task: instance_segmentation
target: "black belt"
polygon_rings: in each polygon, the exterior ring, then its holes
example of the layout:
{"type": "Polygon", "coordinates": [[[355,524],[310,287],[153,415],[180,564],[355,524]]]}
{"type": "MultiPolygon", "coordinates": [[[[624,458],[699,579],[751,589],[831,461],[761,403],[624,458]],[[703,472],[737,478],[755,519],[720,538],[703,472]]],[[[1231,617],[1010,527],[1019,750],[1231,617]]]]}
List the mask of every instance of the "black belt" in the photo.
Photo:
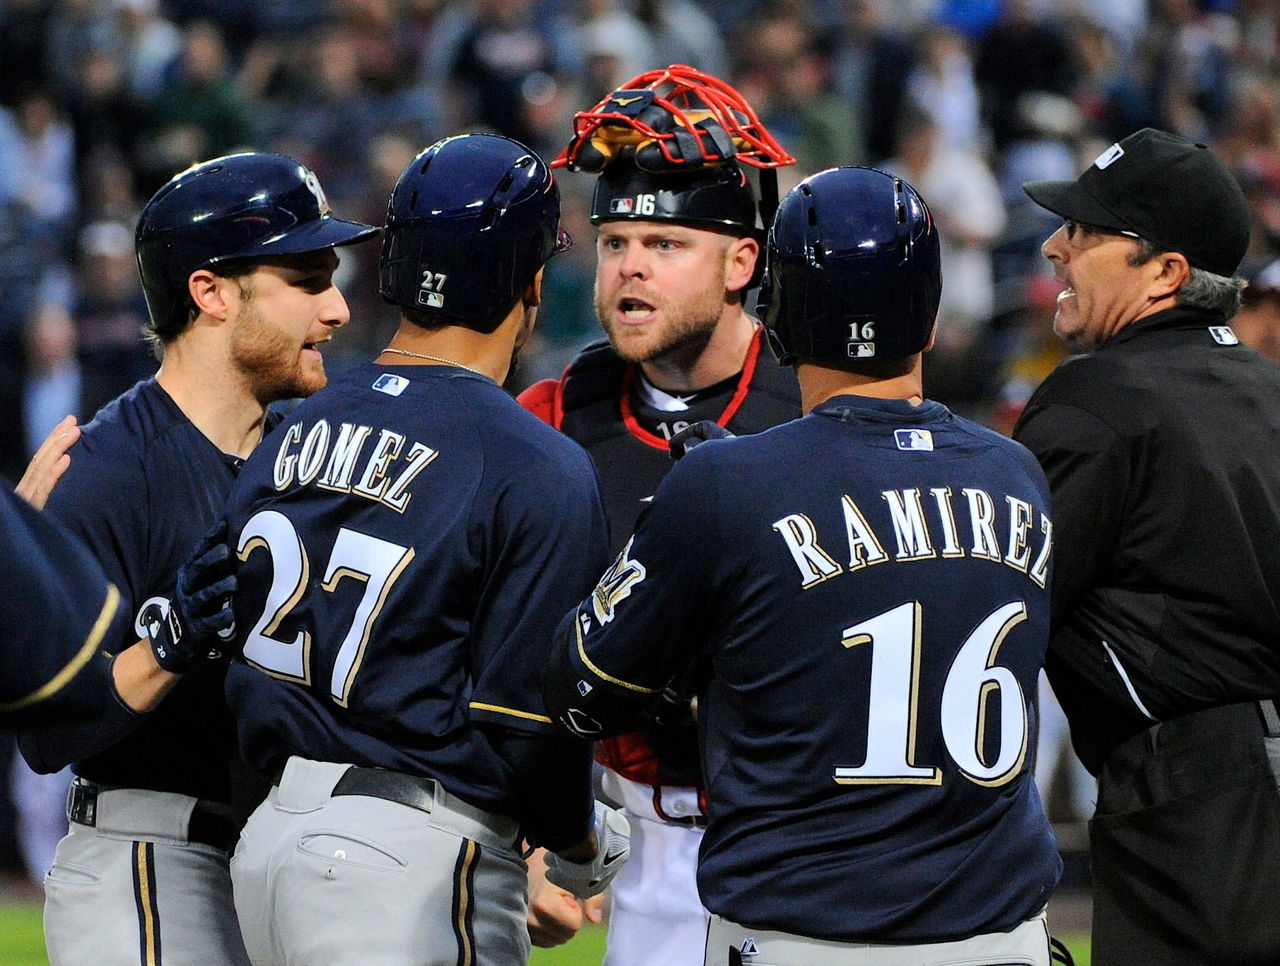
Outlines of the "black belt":
{"type": "Polygon", "coordinates": [[[437,788],[435,780],[380,768],[352,766],[345,771],[332,790],[331,797],[344,796],[366,796],[394,802],[428,813],[432,812],[437,788]]]}
{"type": "MultiPolygon", "coordinates": [[[[210,846],[225,851],[230,851],[237,841],[238,831],[236,823],[230,818],[213,810],[210,806],[198,800],[188,821],[187,842],[210,846]]],[[[100,792],[112,790],[81,778],[75,778],[69,790],[67,804],[67,817],[70,822],[96,828],[98,813],[97,803],[100,792]]]]}

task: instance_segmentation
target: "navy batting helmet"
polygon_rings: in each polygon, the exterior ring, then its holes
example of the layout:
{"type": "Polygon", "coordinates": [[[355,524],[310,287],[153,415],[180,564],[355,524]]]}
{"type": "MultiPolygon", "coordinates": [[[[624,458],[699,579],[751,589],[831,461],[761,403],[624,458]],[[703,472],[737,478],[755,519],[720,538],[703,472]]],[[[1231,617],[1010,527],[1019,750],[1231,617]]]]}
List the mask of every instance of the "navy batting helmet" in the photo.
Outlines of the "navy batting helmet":
{"type": "Polygon", "coordinates": [[[919,194],[907,183],[885,172],[863,167],[840,167],[814,174],[792,189],[781,202],[768,237],[766,275],[761,288],[760,309],[774,349],[783,365],[804,360],[838,367],[851,363],[904,358],[924,350],[932,333],[941,292],[939,240],[930,212],[919,194]]]}
{"type": "Polygon", "coordinates": [[[461,324],[485,333],[493,331],[550,256],[572,247],[569,235],[559,229],[560,196],[550,169],[533,151],[517,141],[502,136],[482,133],[445,138],[428,147],[405,168],[391,193],[381,258],[381,296],[385,301],[442,323],[461,324]]]}
{"type": "Polygon", "coordinates": [[[141,212],[135,235],[136,254],[153,330],[164,341],[181,332],[189,320],[188,279],[193,272],[233,260],[250,260],[315,251],[350,244],[374,235],[378,227],[333,218],[316,175],[297,160],[276,154],[243,153],[199,163],[178,174],[156,192],[141,212]]]}

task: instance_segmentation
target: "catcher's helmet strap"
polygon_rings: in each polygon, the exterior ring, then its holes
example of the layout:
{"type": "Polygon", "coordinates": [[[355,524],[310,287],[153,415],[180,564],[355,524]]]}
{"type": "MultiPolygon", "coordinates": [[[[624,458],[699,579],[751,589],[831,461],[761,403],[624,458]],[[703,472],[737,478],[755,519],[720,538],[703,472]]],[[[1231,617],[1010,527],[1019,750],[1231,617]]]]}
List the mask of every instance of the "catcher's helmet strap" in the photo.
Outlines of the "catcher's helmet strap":
{"type": "Polygon", "coordinates": [[[684,64],[639,74],[590,109],[574,115],[574,137],[551,166],[596,173],[613,160],[629,154],[638,168],[656,173],[703,168],[734,160],[759,168],[774,168],[796,163],[794,158],[770,135],[745,99],[728,83],[684,64]]]}

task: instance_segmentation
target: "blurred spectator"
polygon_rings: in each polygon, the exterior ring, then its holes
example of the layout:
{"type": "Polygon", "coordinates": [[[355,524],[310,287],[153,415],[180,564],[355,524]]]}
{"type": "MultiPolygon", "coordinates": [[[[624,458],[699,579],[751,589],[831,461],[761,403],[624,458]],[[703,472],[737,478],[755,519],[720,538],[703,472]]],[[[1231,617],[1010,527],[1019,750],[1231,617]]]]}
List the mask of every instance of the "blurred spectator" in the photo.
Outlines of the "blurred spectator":
{"type": "Polygon", "coordinates": [[[50,4],[44,35],[45,76],[50,88],[61,96],[67,94],[77,81],[79,60],[90,50],[106,50],[111,57],[119,58],[122,54],[122,43],[112,11],[108,5],[98,0],[58,0],[50,4]]]}
{"type": "Polygon", "coordinates": [[[1274,0],[1240,0],[1236,5],[1236,13],[1240,26],[1239,59],[1245,64],[1257,70],[1275,70],[1280,64],[1280,10],[1274,0]]]}
{"type": "Polygon", "coordinates": [[[702,6],[689,0],[633,0],[633,13],[647,30],[655,51],[653,65],[685,64],[719,77],[728,77],[730,72],[730,60],[723,33],[717,23],[702,6]]]}
{"type": "Polygon", "coordinates": [[[74,133],[76,154],[77,186],[82,195],[86,190],[91,158],[107,155],[132,158],[136,150],[142,122],[142,111],[128,89],[121,60],[108,48],[92,48],[85,51],[79,62],[77,80],[68,93],[67,107],[74,133]]]}
{"type": "Polygon", "coordinates": [[[991,378],[991,372],[975,372],[969,364],[971,354],[984,344],[984,333],[993,312],[993,284],[991,247],[1005,226],[1005,212],[994,175],[980,154],[947,142],[936,119],[917,108],[907,112],[900,127],[899,154],[885,163],[884,169],[905,179],[918,190],[929,206],[938,229],[944,282],[939,312],[937,343],[931,355],[938,374],[933,377],[940,398],[974,400],[988,389],[975,380],[991,378]]]}
{"type": "Polygon", "coordinates": [[[1254,259],[1243,264],[1239,274],[1250,282],[1243,294],[1241,306],[1230,325],[1241,340],[1274,362],[1280,365],[1280,260],[1267,261],[1254,259]]]}
{"type": "Polygon", "coordinates": [[[464,130],[476,121],[490,130],[512,137],[550,157],[559,151],[571,110],[561,71],[554,58],[554,45],[544,22],[538,17],[532,0],[471,0],[472,20],[458,41],[448,74],[456,101],[449,99],[458,110],[449,129],[464,130]]]}
{"type": "Polygon", "coordinates": [[[1013,125],[1019,100],[1027,93],[1035,91],[1069,95],[1074,85],[1074,70],[1067,44],[1060,32],[1037,19],[1031,0],[1005,0],[1003,13],[998,23],[982,37],[977,50],[975,74],[983,100],[983,110],[997,149],[1001,149],[1018,134],[1013,125]]]}
{"type": "Polygon", "coordinates": [[[48,22],[54,7],[52,0],[7,0],[0,4],[0,64],[4,64],[4,69],[0,71],[0,105],[13,107],[18,91],[25,86],[47,84],[48,75],[48,60],[45,55],[45,42],[48,22]]]}
{"type": "Polygon", "coordinates": [[[934,25],[921,30],[917,40],[918,59],[908,81],[908,88],[916,108],[927,112],[938,126],[942,139],[952,146],[963,151],[980,151],[985,149],[987,139],[981,116],[981,109],[968,42],[965,36],[946,26],[934,25]]]}
{"type": "Polygon", "coordinates": [[[148,112],[146,138],[140,150],[139,162],[144,180],[142,193],[148,196],[174,173],[197,161],[211,158],[249,147],[253,140],[250,106],[239,95],[228,61],[226,48],[218,28],[206,21],[194,21],[184,28],[182,57],[148,112]]]}
{"type": "MultiPolygon", "coordinates": [[[[996,174],[1007,216],[1005,229],[992,251],[995,292],[995,314],[998,318],[1022,302],[1024,285],[1028,276],[1040,271],[1045,263],[1039,247],[1061,223],[1058,217],[1031,202],[1022,189],[1024,181],[1070,179],[1079,169],[1077,147],[1085,133],[1084,119],[1072,100],[1044,92],[1025,94],[1019,103],[1018,137],[997,154],[999,165],[996,174]]],[[[1100,152],[1095,151],[1085,163],[1100,152]]]]}
{"type": "Polygon", "coordinates": [[[1280,254],[1280,79],[1273,75],[1248,73],[1237,79],[1231,112],[1221,140],[1221,152],[1244,190],[1254,214],[1253,235],[1249,251],[1256,256],[1280,254]]]}
{"type": "MultiPolygon", "coordinates": [[[[1058,0],[1052,0],[1041,5],[1050,9],[1063,21],[1080,20],[1105,27],[1115,44],[1120,57],[1127,60],[1132,54],[1139,39],[1146,28],[1148,16],[1148,0],[1067,0],[1066,4],[1058,0]]],[[[1267,4],[1273,0],[1262,0],[1267,4]]]]}
{"type": "Polygon", "coordinates": [[[48,258],[56,258],[64,251],[74,225],[76,212],[75,145],[72,127],[60,111],[49,92],[42,88],[30,87],[20,92],[13,110],[0,109],[0,152],[16,169],[16,199],[25,210],[25,231],[27,244],[43,251],[48,258]]]}
{"type": "Polygon", "coordinates": [[[999,384],[997,397],[988,417],[988,425],[1002,434],[1009,436],[1033,391],[1068,355],[1068,348],[1054,333],[1052,327],[1058,295],[1064,286],[1049,275],[1035,274],[1023,282],[1023,291],[1011,310],[1000,318],[1000,337],[1002,342],[997,380],[999,384]]]}
{"type": "Polygon", "coordinates": [[[155,99],[162,89],[166,72],[182,53],[182,34],[176,25],[161,15],[158,0],[108,0],[116,8],[118,29],[123,48],[120,64],[128,94],[137,101],[147,103],[155,99]]]}
{"type": "Polygon", "coordinates": [[[1076,78],[1071,94],[1085,121],[1106,140],[1115,142],[1142,128],[1159,124],[1153,105],[1142,85],[1137,84],[1116,34],[1107,26],[1083,19],[1076,22],[1070,35],[1071,50],[1076,78]]]}
{"type": "Polygon", "coordinates": [[[133,170],[124,154],[117,149],[104,146],[84,159],[80,172],[81,191],[80,196],[80,222],[85,223],[96,221],[117,221],[127,225],[134,225],[141,206],[136,197],[133,170]]]}
{"type": "Polygon", "coordinates": [[[333,207],[347,211],[348,200],[360,197],[368,185],[368,149],[370,141],[387,123],[380,98],[362,82],[358,49],[350,33],[338,27],[329,27],[310,37],[309,43],[297,45],[286,108],[277,113],[276,124],[269,135],[271,149],[301,160],[317,174],[333,207]]]}
{"type": "Polygon", "coordinates": [[[315,25],[324,19],[326,5],[309,0],[167,0],[166,8],[177,24],[184,29],[195,23],[208,23],[215,27],[233,63],[239,64],[253,41],[263,34],[297,32],[315,25]]]}
{"type": "Polygon", "coordinates": [[[795,167],[779,170],[779,189],[781,194],[807,175],[840,164],[861,164],[867,159],[856,118],[847,101],[835,91],[831,63],[809,23],[796,11],[775,8],[745,21],[741,29],[751,36],[752,57],[741,64],[735,81],[745,99],[752,105],[767,129],[797,160],[795,167]]]}
{"type": "Polygon", "coordinates": [[[103,405],[140,380],[152,374],[157,364],[141,334],[148,317],[134,254],[132,225],[107,221],[88,224],[80,234],[79,258],[71,301],[71,315],[78,337],[82,387],[80,403],[76,411],[90,418],[103,405]]]}
{"type": "Polygon", "coordinates": [[[46,250],[32,244],[28,231],[28,213],[17,203],[0,204],[0,474],[15,483],[27,463],[27,443],[24,430],[24,395],[26,383],[26,327],[37,305],[41,281],[46,266],[55,257],[46,250]]]}
{"type": "Polygon", "coordinates": [[[914,66],[914,53],[910,44],[886,24],[883,7],[887,0],[851,0],[847,5],[847,20],[842,32],[837,36],[834,51],[834,80],[836,89],[856,118],[861,130],[860,140],[871,163],[889,157],[896,151],[896,128],[907,93],[907,80],[914,66]]]}
{"type": "Polygon", "coordinates": [[[1195,140],[1207,141],[1217,134],[1229,108],[1229,52],[1235,45],[1234,22],[1224,14],[1205,14],[1196,5],[1195,0],[1156,0],[1150,25],[1137,49],[1138,63],[1137,67],[1158,110],[1159,126],[1195,140]]]}
{"type": "Polygon", "coordinates": [[[672,62],[660,60],[652,36],[644,24],[615,0],[578,0],[578,22],[575,29],[563,31],[581,55],[583,63],[579,87],[587,97],[601,97],[642,72],[666,66],[672,62]]]}
{"type": "MultiPolygon", "coordinates": [[[[81,370],[76,358],[76,333],[71,317],[64,306],[55,301],[46,301],[33,315],[26,332],[27,379],[25,388],[23,417],[28,456],[33,455],[38,445],[62,418],[69,414],[83,417],[81,370]]],[[[22,811],[22,803],[15,794],[15,803],[22,811]]]]}

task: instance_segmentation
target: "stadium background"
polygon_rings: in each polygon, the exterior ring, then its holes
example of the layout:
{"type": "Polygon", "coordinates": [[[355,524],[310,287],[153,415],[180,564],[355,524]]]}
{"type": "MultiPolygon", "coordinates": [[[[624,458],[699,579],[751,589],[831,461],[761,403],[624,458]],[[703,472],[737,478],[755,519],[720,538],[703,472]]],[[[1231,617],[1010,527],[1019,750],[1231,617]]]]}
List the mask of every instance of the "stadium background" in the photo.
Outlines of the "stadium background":
{"type": "MultiPolygon", "coordinates": [[[[1057,287],[1037,249],[1057,222],[1022,196],[1022,180],[1072,177],[1110,143],[1146,125],[1211,143],[1235,170],[1255,210],[1255,231],[1244,272],[1255,282],[1240,332],[1274,356],[1280,338],[1280,109],[1280,13],[1272,0],[214,0],[0,0],[0,474],[15,480],[37,442],[68,411],[83,419],[156,365],[138,334],[146,314],[132,255],[132,224],[153,189],[190,162],[245,148],[291,154],[314,168],[338,214],[380,224],[394,177],[419,149],[443,135],[482,128],[510,134],[551,159],[569,138],[571,116],[629,77],[656,66],[684,62],[731,80],[800,163],[783,172],[783,191],[802,176],[836,164],[871,164],[905,176],[931,204],[942,236],[945,286],[938,348],[927,358],[928,395],[1006,431],[1032,389],[1065,354],[1049,329],[1057,287]]],[[[550,265],[537,342],[525,351],[511,389],[559,372],[576,349],[599,333],[592,309],[593,233],[585,217],[593,178],[563,173],[566,223],[579,245],[550,265]]],[[[57,782],[38,783],[20,814],[12,804],[12,745],[0,734],[0,871],[20,894],[25,862],[35,868],[58,833],[57,782]],[[20,820],[46,827],[20,836],[20,820]]],[[[354,320],[329,348],[331,373],[374,355],[394,330],[395,314],[376,297],[376,244],[346,251],[340,277],[354,320]]],[[[1087,888],[1078,825],[1088,815],[1091,791],[1055,733],[1047,738],[1040,776],[1069,861],[1067,887],[1087,888]]]]}

